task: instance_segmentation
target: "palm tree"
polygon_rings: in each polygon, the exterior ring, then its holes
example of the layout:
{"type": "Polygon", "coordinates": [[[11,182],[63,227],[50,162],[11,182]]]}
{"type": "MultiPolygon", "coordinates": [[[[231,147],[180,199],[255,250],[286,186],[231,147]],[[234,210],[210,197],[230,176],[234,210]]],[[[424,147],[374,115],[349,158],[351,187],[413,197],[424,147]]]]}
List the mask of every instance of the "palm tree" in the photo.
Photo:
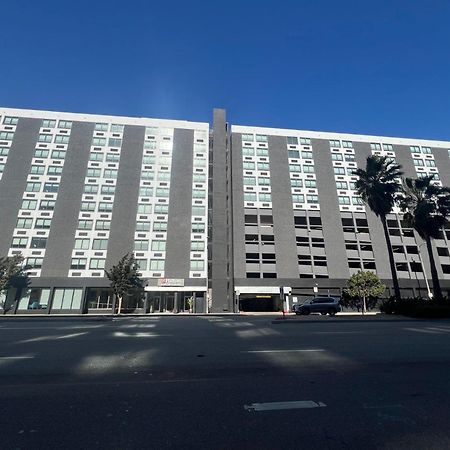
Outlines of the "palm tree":
{"type": "Polygon", "coordinates": [[[383,156],[372,155],[367,158],[366,169],[358,169],[354,172],[359,178],[355,184],[357,193],[382,222],[388,252],[395,297],[396,301],[400,301],[400,292],[392,247],[389,233],[387,225],[387,216],[392,210],[395,204],[397,196],[401,190],[401,185],[399,179],[403,173],[400,165],[392,162],[390,158],[383,156]]]}
{"type": "Polygon", "coordinates": [[[405,178],[403,185],[404,194],[400,201],[400,207],[405,212],[404,219],[407,224],[416,230],[420,237],[424,240],[426,244],[430,262],[433,285],[434,297],[438,300],[442,300],[442,293],[433,253],[432,240],[441,237],[444,225],[448,222],[447,218],[450,213],[450,189],[446,187],[442,187],[432,183],[434,176],[433,175],[422,178],[415,179],[405,178]]]}

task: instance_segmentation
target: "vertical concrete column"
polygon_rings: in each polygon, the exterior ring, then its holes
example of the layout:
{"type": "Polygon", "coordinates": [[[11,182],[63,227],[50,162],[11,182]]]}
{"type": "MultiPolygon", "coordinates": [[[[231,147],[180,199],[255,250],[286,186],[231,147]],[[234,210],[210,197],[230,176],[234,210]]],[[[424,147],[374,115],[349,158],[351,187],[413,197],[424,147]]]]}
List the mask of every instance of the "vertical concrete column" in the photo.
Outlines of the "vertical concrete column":
{"type": "Polygon", "coordinates": [[[170,188],[168,225],[167,232],[166,255],[166,264],[165,276],[168,278],[180,278],[188,279],[190,268],[190,248],[192,200],[193,147],[194,141],[194,134],[193,130],[174,129],[174,134],[170,188]]]}
{"type": "Polygon", "coordinates": [[[294,218],[292,199],[286,138],[278,136],[269,136],[269,156],[273,222],[273,228],[275,239],[275,249],[277,276],[278,279],[298,279],[299,275],[294,218]]]}
{"type": "Polygon", "coordinates": [[[229,241],[229,228],[231,224],[232,215],[229,209],[229,186],[230,168],[228,150],[228,134],[224,109],[214,109],[212,153],[212,190],[211,194],[212,214],[211,258],[212,263],[211,276],[212,302],[211,312],[234,311],[233,288],[233,281],[230,274],[231,241],[229,241]]]}
{"type": "Polygon", "coordinates": [[[38,135],[42,120],[38,119],[24,118],[19,118],[18,122],[3,174],[0,184],[0,256],[5,256],[10,248],[13,232],[17,222],[18,213],[21,206],[23,194],[26,186],[27,178],[30,168],[38,135]]]}
{"type": "Polygon", "coordinates": [[[56,203],[51,224],[47,246],[42,268],[42,277],[67,277],[71,261],[71,257],[77,226],[85,177],[94,127],[94,123],[80,122],[73,122],[56,203]]]}
{"type": "Polygon", "coordinates": [[[136,223],[137,205],[137,201],[139,194],[140,175],[142,164],[142,160],[145,131],[145,127],[132,125],[126,125],[124,130],[118,174],[112,216],[110,233],[108,243],[106,263],[105,267],[108,269],[119,261],[126,253],[133,252],[134,248],[134,236],[136,223]]]}
{"type": "Polygon", "coordinates": [[[320,212],[322,219],[322,223],[329,278],[332,279],[348,279],[350,275],[347,262],[347,256],[345,248],[345,242],[341,218],[335,181],[335,176],[332,163],[329,141],[320,139],[311,139],[320,205],[320,212]]]}

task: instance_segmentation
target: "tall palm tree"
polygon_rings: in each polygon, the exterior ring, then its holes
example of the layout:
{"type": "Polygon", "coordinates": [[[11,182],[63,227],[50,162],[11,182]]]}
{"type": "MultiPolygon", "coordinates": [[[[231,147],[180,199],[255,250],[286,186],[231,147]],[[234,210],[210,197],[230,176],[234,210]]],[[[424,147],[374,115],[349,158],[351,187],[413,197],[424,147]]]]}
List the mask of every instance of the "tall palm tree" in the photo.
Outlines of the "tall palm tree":
{"type": "Polygon", "coordinates": [[[392,247],[387,224],[387,215],[392,211],[401,188],[399,180],[403,172],[401,172],[401,166],[393,162],[390,158],[383,156],[372,155],[367,158],[366,169],[356,169],[355,174],[359,177],[355,184],[358,195],[380,219],[382,223],[388,252],[395,297],[396,301],[400,301],[400,292],[392,247]]]}
{"type": "Polygon", "coordinates": [[[432,183],[434,176],[433,175],[422,178],[414,179],[406,178],[403,183],[404,194],[400,201],[400,207],[405,212],[404,219],[407,224],[415,229],[419,235],[426,243],[428,253],[430,262],[433,285],[434,297],[438,300],[442,300],[442,293],[433,253],[432,240],[441,237],[444,225],[449,222],[447,218],[450,214],[450,189],[446,187],[442,187],[432,183]]]}

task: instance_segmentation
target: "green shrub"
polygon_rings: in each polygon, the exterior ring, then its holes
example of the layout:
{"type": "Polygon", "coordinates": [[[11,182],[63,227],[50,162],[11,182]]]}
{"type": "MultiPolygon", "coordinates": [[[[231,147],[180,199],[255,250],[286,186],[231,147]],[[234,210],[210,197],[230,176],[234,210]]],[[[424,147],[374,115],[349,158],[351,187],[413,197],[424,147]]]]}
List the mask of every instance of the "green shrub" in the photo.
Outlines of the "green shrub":
{"type": "Polygon", "coordinates": [[[419,318],[439,318],[450,317],[450,301],[446,299],[440,302],[427,300],[419,297],[402,299],[400,302],[396,302],[395,298],[391,297],[384,301],[380,306],[380,311],[389,314],[396,314],[419,318]]]}

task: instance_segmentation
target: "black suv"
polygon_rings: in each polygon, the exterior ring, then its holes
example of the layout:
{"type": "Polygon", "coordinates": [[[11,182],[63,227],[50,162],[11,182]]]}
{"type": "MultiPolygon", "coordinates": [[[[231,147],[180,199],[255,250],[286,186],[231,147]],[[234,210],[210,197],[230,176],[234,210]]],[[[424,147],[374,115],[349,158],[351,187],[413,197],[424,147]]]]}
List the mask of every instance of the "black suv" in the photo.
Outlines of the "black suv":
{"type": "Polygon", "coordinates": [[[330,314],[330,316],[334,316],[336,313],[341,311],[339,300],[333,297],[316,297],[306,301],[302,304],[293,304],[292,310],[295,314],[300,315],[307,315],[311,313],[320,313],[323,315],[330,314]]]}

